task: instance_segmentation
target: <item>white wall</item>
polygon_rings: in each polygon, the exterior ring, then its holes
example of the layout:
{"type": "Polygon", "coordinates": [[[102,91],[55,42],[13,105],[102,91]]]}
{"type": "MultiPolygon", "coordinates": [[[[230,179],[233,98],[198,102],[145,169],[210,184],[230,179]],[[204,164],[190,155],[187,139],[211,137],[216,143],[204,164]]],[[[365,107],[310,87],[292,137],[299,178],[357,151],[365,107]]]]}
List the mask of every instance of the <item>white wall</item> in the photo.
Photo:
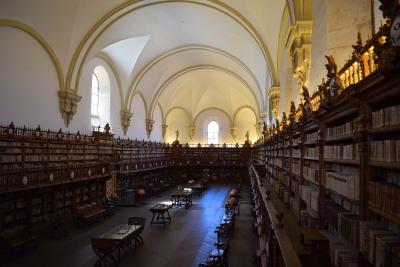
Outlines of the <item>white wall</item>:
{"type": "Polygon", "coordinates": [[[190,119],[189,119],[184,111],[179,109],[175,109],[169,113],[167,118],[166,119],[166,123],[168,126],[166,133],[165,140],[166,142],[171,143],[175,141],[176,137],[175,131],[177,130],[179,131],[179,135],[178,139],[181,144],[184,144],[189,142],[189,138],[188,127],[191,123],[190,119]]]}
{"type": "Polygon", "coordinates": [[[131,119],[131,124],[128,130],[126,137],[128,138],[142,140],[148,140],[147,134],[146,131],[146,112],[144,103],[142,99],[139,95],[135,95],[132,102],[131,113],[132,111],[133,115],[131,119]]]}
{"type": "Polygon", "coordinates": [[[36,127],[39,123],[43,129],[55,129],[64,128],[64,124],[59,111],[58,97],[57,93],[59,86],[55,68],[49,56],[42,46],[32,37],[26,33],[17,29],[8,27],[0,27],[0,56],[1,60],[0,75],[0,124],[7,124],[13,121],[16,126],[21,126],[36,127]]]}
{"type": "Polygon", "coordinates": [[[370,38],[372,33],[371,20],[371,1],[361,0],[355,0],[351,1],[345,0],[337,0],[333,1],[322,0],[318,1],[313,1],[313,25],[312,48],[312,66],[310,76],[310,94],[314,91],[321,82],[322,78],[326,76],[326,72],[325,65],[327,61],[323,55],[333,55],[339,71],[351,55],[353,50],[352,45],[356,43],[357,39],[357,33],[360,32],[364,43],[369,35],[370,38]]]}
{"type": "Polygon", "coordinates": [[[163,141],[162,132],[162,115],[161,110],[159,106],[156,106],[154,112],[153,118],[154,122],[153,126],[153,130],[150,137],[150,140],[155,141],[163,141]]]}
{"type": "Polygon", "coordinates": [[[312,39],[311,60],[310,79],[310,83],[309,90],[310,94],[316,90],[318,85],[321,84],[321,79],[326,76],[326,70],[325,68],[326,60],[323,55],[327,55],[327,18],[326,20],[327,12],[327,0],[320,0],[318,1],[313,1],[312,4],[313,23],[312,30],[312,39]]]}
{"type": "Polygon", "coordinates": [[[230,133],[231,122],[227,115],[222,112],[218,110],[207,110],[199,115],[195,123],[196,131],[195,135],[191,143],[195,143],[208,144],[208,124],[212,121],[216,121],[219,125],[219,143],[222,144],[224,143],[229,144],[237,143],[233,139],[230,133]]]}
{"type": "Polygon", "coordinates": [[[255,126],[256,122],[256,117],[254,113],[251,109],[245,108],[238,112],[238,113],[235,120],[235,126],[238,128],[236,142],[240,143],[238,144],[243,144],[246,139],[245,135],[248,129],[249,132],[249,137],[250,141],[255,142],[258,138],[258,137],[255,126]]]}
{"type": "Polygon", "coordinates": [[[2,0],[0,3],[0,18],[16,20],[26,24],[33,28],[43,36],[54,50],[58,57],[64,73],[65,74],[69,63],[71,47],[70,44],[74,29],[76,16],[79,6],[79,0],[58,1],[50,0],[37,0],[33,1],[17,0],[2,0]]]}
{"type": "Polygon", "coordinates": [[[375,28],[375,32],[377,32],[382,23],[384,23],[382,11],[379,9],[380,5],[381,5],[379,0],[373,0],[374,4],[374,16],[375,28]]]}

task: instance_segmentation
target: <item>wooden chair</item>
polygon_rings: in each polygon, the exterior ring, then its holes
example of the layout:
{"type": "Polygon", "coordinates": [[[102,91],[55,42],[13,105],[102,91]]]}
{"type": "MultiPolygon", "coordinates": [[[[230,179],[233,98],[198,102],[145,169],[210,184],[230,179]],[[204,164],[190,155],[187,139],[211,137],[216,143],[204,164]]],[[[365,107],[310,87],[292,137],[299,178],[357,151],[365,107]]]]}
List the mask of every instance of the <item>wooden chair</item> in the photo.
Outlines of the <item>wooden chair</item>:
{"type": "Polygon", "coordinates": [[[91,241],[92,246],[94,253],[100,258],[95,262],[95,267],[100,267],[102,266],[102,262],[105,262],[109,258],[112,262],[114,266],[118,266],[119,260],[120,262],[119,249],[119,242],[115,240],[110,239],[96,238],[92,238],[91,241]],[[118,252],[118,257],[117,259],[113,256],[115,252],[118,252]]]}
{"type": "Polygon", "coordinates": [[[228,266],[227,257],[227,244],[222,244],[216,243],[214,249],[210,251],[209,255],[205,263],[201,263],[200,262],[199,267],[219,267],[228,266]]]}
{"type": "Polygon", "coordinates": [[[144,242],[143,237],[142,239],[141,235],[143,232],[145,225],[145,223],[146,219],[141,217],[132,217],[128,218],[128,225],[138,225],[142,226],[140,230],[136,232],[136,235],[134,236],[135,242],[135,247],[138,245],[142,245],[144,242]]]}

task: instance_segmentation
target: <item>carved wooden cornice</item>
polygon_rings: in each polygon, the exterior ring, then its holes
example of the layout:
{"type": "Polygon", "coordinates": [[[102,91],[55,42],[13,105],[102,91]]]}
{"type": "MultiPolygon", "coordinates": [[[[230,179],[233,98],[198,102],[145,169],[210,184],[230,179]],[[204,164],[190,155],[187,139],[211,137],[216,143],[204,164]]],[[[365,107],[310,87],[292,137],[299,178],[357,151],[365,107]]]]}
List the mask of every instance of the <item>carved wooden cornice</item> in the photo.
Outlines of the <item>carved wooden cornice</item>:
{"type": "Polygon", "coordinates": [[[68,126],[76,112],[78,103],[81,99],[82,97],[78,95],[72,90],[60,90],[62,91],[58,91],[59,101],[60,110],[62,117],[64,120],[65,125],[68,126]]]}

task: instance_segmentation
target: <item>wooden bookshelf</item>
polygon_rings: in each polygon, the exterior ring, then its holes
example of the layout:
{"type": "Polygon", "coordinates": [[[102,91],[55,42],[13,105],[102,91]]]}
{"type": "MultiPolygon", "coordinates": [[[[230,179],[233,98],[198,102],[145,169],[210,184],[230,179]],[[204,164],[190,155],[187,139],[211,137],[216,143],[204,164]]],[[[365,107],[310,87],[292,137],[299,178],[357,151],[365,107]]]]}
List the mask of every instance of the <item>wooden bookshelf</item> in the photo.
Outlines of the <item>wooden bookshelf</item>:
{"type": "MultiPolygon", "coordinates": [[[[264,137],[259,141],[254,153],[262,153],[268,180],[282,200],[290,203],[288,208],[297,216],[301,226],[320,229],[329,237],[333,250],[340,249],[347,253],[349,262],[356,262],[361,266],[372,266],[378,262],[386,262],[395,257],[394,252],[389,253],[382,258],[382,247],[372,247],[367,253],[362,246],[364,238],[369,239],[374,233],[373,227],[377,227],[387,235],[400,240],[400,208],[398,208],[398,195],[400,195],[400,85],[399,65],[391,65],[392,72],[378,65],[370,66],[369,70],[350,82],[341,83],[333,96],[328,94],[329,84],[322,84],[311,97],[305,99],[302,105],[297,110],[294,105],[287,121],[285,115],[282,123],[278,121],[274,126],[264,130],[264,137]],[[290,191],[288,200],[283,192],[290,191]]],[[[372,45],[379,46],[376,42],[383,36],[388,35],[388,26],[384,26],[379,32],[358,51],[374,51],[372,45]]],[[[349,74],[348,69],[357,60],[354,56],[337,74],[340,79],[349,74]]],[[[400,251],[400,245],[390,243],[391,251],[400,251]]],[[[397,48],[391,59],[400,57],[400,52],[397,48]]],[[[378,53],[376,62],[383,62],[388,58],[380,58],[378,53]]],[[[381,49],[391,49],[389,41],[381,49]]],[[[394,4],[393,0],[382,5],[394,4]]],[[[261,159],[261,154],[252,156],[261,159]]]]}

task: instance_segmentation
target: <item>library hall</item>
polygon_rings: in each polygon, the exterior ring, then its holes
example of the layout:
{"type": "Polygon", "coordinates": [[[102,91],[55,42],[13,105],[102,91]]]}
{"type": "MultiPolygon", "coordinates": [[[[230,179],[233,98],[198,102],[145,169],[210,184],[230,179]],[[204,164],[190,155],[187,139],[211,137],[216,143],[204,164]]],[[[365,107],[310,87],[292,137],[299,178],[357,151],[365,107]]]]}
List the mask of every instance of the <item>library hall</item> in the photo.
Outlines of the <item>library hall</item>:
{"type": "Polygon", "coordinates": [[[368,267],[400,267],[400,0],[0,0],[0,267],[368,267]]]}

